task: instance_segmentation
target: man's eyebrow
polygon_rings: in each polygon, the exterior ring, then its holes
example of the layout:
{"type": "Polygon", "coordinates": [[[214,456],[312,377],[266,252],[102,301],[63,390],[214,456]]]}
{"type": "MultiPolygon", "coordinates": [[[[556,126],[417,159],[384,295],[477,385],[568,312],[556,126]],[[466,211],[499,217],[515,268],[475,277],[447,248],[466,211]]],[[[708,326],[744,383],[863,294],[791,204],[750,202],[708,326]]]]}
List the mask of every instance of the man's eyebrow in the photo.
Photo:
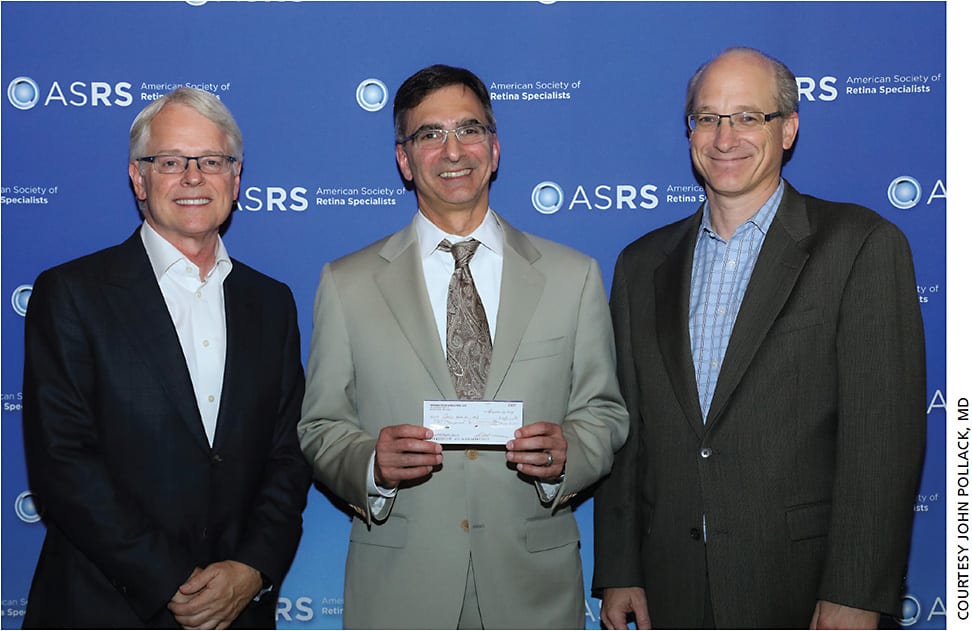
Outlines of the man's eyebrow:
{"type": "MultiPolygon", "coordinates": [[[[417,133],[424,131],[435,129],[443,130],[447,128],[445,124],[440,122],[433,123],[427,123],[422,125],[415,129],[412,133],[417,133]]],[[[477,118],[473,117],[471,118],[463,119],[457,123],[457,127],[478,124],[484,124],[477,118]]]]}

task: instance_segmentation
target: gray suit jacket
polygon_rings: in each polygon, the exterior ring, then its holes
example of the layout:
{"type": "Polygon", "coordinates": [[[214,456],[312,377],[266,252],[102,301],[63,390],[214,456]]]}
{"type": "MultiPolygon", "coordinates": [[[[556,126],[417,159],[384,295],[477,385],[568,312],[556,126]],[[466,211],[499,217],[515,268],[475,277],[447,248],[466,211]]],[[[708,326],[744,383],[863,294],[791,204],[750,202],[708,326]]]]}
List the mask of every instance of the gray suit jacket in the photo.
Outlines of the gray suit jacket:
{"type": "Polygon", "coordinates": [[[597,262],[569,248],[519,232],[501,219],[505,240],[500,305],[485,398],[524,401],[524,424],[543,421],[562,423],[568,444],[566,476],[553,503],[542,502],[532,479],[524,478],[506,464],[504,449],[445,449],[443,466],[428,478],[400,488],[390,510],[370,515],[366,490],[367,466],[382,426],[405,423],[422,425],[423,400],[456,399],[427,295],[413,226],[324,267],[316,301],[306,394],[299,431],[302,448],[313,465],[316,478],[349,503],[361,518],[353,521],[346,574],[344,621],[346,627],[411,628],[455,628],[458,621],[469,560],[473,560],[482,619],[487,628],[582,628],[584,608],[578,529],[568,500],[606,474],[627,433],[627,416],[618,390],[610,316],[597,262]]]}
{"type": "Polygon", "coordinates": [[[900,230],[876,214],[859,206],[832,203],[799,194],[788,183],[778,213],[766,237],[733,330],[706,423],[701,416],[690,348],[688,314],[692,261],[702,213],[655,231],[630,244],[618,258],[611,301],[619,355],[619,377],[631,417],[631,433],[612,473],[595,496],[595,591],[608,587],[644,585],[652,622],[659,627],[700,628],[707,566],[716,625],[723,628],[808,627],[817,598],[870,610],[896,613],[907,561],[914,499],[925,448],[925,367],[923,329],[910,250],[900,230]]]}

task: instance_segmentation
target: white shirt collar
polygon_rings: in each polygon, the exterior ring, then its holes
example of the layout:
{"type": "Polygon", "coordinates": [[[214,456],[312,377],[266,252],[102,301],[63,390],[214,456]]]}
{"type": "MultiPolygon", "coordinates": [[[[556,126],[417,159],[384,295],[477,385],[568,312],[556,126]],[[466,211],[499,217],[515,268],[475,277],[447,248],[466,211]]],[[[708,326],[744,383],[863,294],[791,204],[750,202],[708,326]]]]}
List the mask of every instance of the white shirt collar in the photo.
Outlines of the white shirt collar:
{"type": "Polygon", "coordinates": [[[476,239],[485,247],[499,255],[502,256],[504,244],[504,235],[498,219],[492,210],[488,209],[483,221],[473,232],[466,236],[453,235],[445,232],[435,225],[422,212],[417,212],[414,220],[414,224],[421,255],[428,256],[436,251],[440,242],[445,238],[452,243],[470,239],[476,239]]]}
{"type": "MultiPolygon", "coordinates": [[[[140,235],[156,278],[159,282],[169,269],[181,260],[189,261],[185,255],[163,237],[147,223],[143,221],[140,235]]],[[[216,257],[215,265],[208,275],[209,277],[218,269],[222,270],[222,277],[226,277],[232,269],[232,263],[221,237],[217,234],[216,257]]]]}

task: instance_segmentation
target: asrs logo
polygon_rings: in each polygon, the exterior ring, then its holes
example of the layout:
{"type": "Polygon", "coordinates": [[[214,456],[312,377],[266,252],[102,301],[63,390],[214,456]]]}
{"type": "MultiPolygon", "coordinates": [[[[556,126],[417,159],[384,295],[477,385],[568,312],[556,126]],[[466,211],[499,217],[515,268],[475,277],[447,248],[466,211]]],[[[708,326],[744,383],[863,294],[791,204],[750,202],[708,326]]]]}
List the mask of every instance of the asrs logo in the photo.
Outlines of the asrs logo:
{"type": "Polygon", "coordinates": [[[303,596],[293,599],[283,596],[279,596],[277,602],[276,619],[278,622],[282,620],[288,622],[307,622],[314,619],[313,599],[307,596],[303,596]]]}
{"type": "Polygon", "coordinates": [[[819,78],[809,77],[796,77],[799,97],[800,100],[814,101],[818,100],[827,102],[836,100],[839,93],[836,87],[837,78],[833,76],[824,76],[819,78]]]}
{"type": "Polygon", "coordinates": [[[564,194],[562,189],[557,183],[550,181],[544,181],[535,186],[532,193],[532,202],[535,209],[542,214],[552,214],[557,212],[562,206],[564,199],[564,194]]]}
{"type": "Polygon", "coordinates": [[[20,75],[8,84],[7,93],[8,101],[16,108],[22,110],[30,110],[39,104],[45,107],[52,105],[60,105],[66,107],[127,107],[133,103],[132,84],[128,82],[80,81],[64,82],[54,80],[46,90],[32,78],[20,75]]]}
{"type": "Polygon", "coordinates": [[[371,112],[379,111],[387,104],[389,96],[389,92],[386,86],[380,79],[370,78],[362,81],[358,86],[356,90],[356,98],[357,102],[362,109],[371,112]]]}
{"type": "MultiPolygon", "coordinates": [[[[900,176],[893,179],[888,186],[887,195],[889,202],[895,207],[902,210],[912,209],[922,201],[922,186],[916,178],[909,176],[900,176]]],[[[937,179],[933,186],[925,204],[927,206],[937,199],[947,200],[947,192],[944,184],[941,179],[937,179]]]]}
{"type": "Polygon", "coordinates": [[[40,98],[40,89],[37,83],[29,77],[22,76],[14,79],[8,85],[7,94],[9,102],[16,108],[22,110],[27,110],[31,109],[36,105],[40,98]]]}
{"type": "Polygon", "coordinates": [[[26,315],[27,310],[32,291],[32,285],[19,285],[13,292],[11,296],[11,303],[15,312],[22,317],[26,315]]]}
{"type": "Polygon", "coordinates": [[[343,613],[344,598],[339,597],[321,597],[320,608],[315,611],[313,598],[302,596],[292,599],[281,595],[277,600],[276,620],[290,622],[308,622],[314,620],[316,613],[325,618],[329,617],[333,620],[336,616],[338,623],[343,613]]]}
{"type": "Polygon", "coordinates": [[[19,519],[26,523],[35,523],[41,520],[41,516],[30,491],[24,491],[18,495],[15,501],[15,512],[19,519]]]}
{"type": "Polygon", "coordinates": [[[601,184],[590,186],[576,185],[568,201],[563,188],[554,181],[544,181],[534,187],[531,197],[534,208],[541,213],[550,215],[559,211],[565,204],[568,210],[579,208],[589,210],[618,210],[653,209],[658,206],[659,199],[656,194],[658,187],[653,184],[632,185],[628,184],[601,184]]]}
{"type": "Polygon", "coordinates": [[[243,194],[239,202],[239,209],[254,212],[264,211],[271,212],[277,211],[282,212],[290,211],[295,212],[304,212],[309,206],[307,197],[308,189],[304,187],[293,187],[289,188],[274,186],[261,187],[256,185],[244,189],[243,194]]]}
{"type": "Polygon", "coordinates": [[[914,594],[904,594],[901,599],[903,617],[894,619],[900,626],[906,628],[914,625],[920,622],[928,623],[932,622],[937,618],[941,618],[943,622],[947,616],[947,612],[944,601],[941,596],[937,596],[927,610],[923,612],[922,603],[914,594]]]}

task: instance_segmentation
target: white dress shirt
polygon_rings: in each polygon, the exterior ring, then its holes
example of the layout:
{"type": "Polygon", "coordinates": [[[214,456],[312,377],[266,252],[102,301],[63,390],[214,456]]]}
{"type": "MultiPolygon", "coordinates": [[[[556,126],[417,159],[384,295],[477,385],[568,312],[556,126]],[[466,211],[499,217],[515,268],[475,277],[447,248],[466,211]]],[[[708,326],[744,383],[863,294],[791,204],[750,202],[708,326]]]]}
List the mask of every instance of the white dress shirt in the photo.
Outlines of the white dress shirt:
{"type": "Polygon", "coordinates": [[[451,235],[441,230],[422,214],[418,212],[413,221],[417,237],[426,286],[439,334],[444,357],[446,354],[447,310],[449,284],[455,269],[455,259],[450,252],[438,249],[439,243],[444,239],[452,243],[474,239],[481,243],[470,260],[469,267],[486,314],[491,340],[495,340],[496,321],[498,312],[502,273],[504,238],[501,226],[490,209],[481,224],[468,236],[451,235]]]}
{"type": "MultiPolygon", "coordinates": [[[[451,243],[472,239],[477,239],[481,243],[468,264],[485,311],[490,331],[491,340],[495,340],[495,333],[501,285],[504,241],[502,229],[492,210],[488,210],[483,222],[468,236],[450,235],[436,226],[419,211],[413,219],[427,291],[439,334],[443,356],[446,356],[447,311],[448,289],[455,267],[455,260],[450,252],[437,249],[439,244],[444,238],[451,243]]],[[[377,513],[384,503],[384,498],[394,496],[394,490],[378,487],[374,478],[374,452],[369,463],[367,487],[370,495],[372,510],[377,513]]]]}
{"type": "Polygon", "coordinates": [[[201,282],[199,268],[148,224],[143,222],[140,235],[178,336],[190,376],[197,404],[209,444],[213,444],[221,396],[226,354],[226,326],[223,291],[223,282],[232,270],[232,265],[222,240],[217,236],[216,263],[201,282]]]}

